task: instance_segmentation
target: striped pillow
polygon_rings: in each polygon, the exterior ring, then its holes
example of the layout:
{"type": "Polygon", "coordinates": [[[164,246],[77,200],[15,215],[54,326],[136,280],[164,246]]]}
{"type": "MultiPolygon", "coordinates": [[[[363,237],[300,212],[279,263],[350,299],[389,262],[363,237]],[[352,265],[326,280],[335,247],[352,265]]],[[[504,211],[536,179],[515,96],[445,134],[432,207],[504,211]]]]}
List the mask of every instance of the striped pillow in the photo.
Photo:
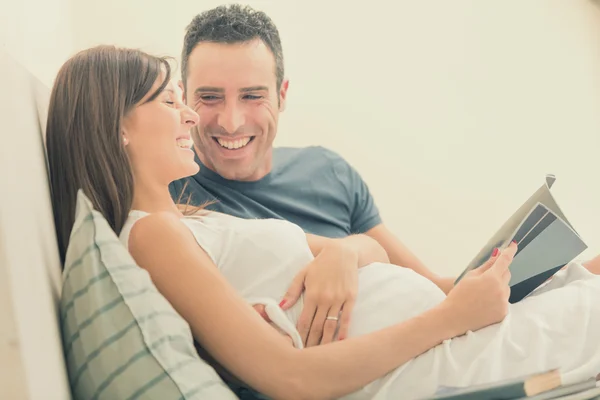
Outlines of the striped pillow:
{"type": "Polygon", "coordinates": [[[157,290],[146,271],[138,267],[107,222],[80,190],[78,194],[76,216],[65,263],[60,311],[63,344],[71,388],[75,399],[95,400],[100,399],[237,399],[211,367],[198,356],[194,348],[190,327],[157,290]]]}

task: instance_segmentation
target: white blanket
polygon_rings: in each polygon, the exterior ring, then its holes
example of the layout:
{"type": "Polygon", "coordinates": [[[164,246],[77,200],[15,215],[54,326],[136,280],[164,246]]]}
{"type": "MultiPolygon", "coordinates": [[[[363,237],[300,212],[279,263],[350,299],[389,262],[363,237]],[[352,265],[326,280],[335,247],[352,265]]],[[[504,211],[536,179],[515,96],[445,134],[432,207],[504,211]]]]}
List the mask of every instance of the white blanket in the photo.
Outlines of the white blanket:
{"type": "Polygon", "coordinates": [[[565,384],[585,379],[600,373],[600,276],[593,275],[578,263],[573,263],[565,270],[561,271],[548,283],[517,304],[511,305],[509,314],[503,322],[445,342],[409,362],[402,367],[344,399],[413,399],[426,397],[434,393],[438,386],[466,386],[491,382],[526,375],[559,367],[565,384]]]}

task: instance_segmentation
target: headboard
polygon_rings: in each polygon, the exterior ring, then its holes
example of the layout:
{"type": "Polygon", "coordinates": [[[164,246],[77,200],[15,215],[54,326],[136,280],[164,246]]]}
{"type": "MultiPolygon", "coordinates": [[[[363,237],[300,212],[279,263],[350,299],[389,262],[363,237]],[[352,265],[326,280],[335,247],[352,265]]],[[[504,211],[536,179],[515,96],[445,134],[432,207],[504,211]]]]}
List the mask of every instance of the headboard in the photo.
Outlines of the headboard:
{"type": "Polygon", "coordinates": [[[7,53],[0,49],[0,86],[4,89],[0,101],[0,120],[2,124],[0,140],[0,399],[71,399],[63,354],[58,319],[58,301],[60,294],[61,271],[52,216],[45,154],[43,141],[49,93],[49,89],[7,53]]]}

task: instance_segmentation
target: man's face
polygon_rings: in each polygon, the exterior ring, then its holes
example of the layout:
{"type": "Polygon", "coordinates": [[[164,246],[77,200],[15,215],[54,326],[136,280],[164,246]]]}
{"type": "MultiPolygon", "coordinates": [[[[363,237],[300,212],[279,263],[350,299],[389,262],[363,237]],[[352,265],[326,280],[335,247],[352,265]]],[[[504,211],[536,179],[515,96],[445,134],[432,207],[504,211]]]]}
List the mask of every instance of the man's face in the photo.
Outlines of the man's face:
{"type": "Polygon", "coordinates": [[[186,90],[184,94],[185,103],[198,113],[200,120],[199,125],[192,129],[192,134],[199,157],[203,164],[226,179],[244,181],[254,181],[260,179],[270,172],[272,163],[272,146],[276,134],[279,114],[284,108],[288,82],[284,81],[279,91],[276,84],[275,59],[268,47],[260,39],[237,44],[199,43],[189,56],[186,90]]]}

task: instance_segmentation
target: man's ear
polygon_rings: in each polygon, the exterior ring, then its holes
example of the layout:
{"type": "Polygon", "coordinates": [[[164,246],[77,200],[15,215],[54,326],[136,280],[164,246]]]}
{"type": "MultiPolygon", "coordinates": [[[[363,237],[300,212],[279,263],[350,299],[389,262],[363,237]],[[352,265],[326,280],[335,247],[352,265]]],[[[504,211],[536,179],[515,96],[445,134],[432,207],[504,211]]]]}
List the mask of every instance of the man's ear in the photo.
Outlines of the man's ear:
{"type": "Polygon", "coordinates": [[[182,96],[182,101],[184,104],[188,104],[186,102],[186,95],[184,86],[182,80],[179,80],[178,85],[178,86],[181,90],[182,96]]]}
{"type": "Polygon", "coordinates": [[[289,85],[289,79],[284,79],[281,85],[280,91],[279,94],[279,111],[282,112],[285,110],[286,106],[287,93],[289,85]]]}

